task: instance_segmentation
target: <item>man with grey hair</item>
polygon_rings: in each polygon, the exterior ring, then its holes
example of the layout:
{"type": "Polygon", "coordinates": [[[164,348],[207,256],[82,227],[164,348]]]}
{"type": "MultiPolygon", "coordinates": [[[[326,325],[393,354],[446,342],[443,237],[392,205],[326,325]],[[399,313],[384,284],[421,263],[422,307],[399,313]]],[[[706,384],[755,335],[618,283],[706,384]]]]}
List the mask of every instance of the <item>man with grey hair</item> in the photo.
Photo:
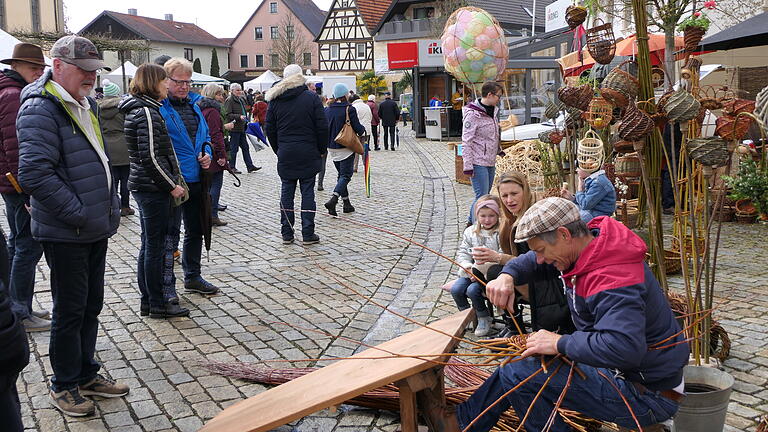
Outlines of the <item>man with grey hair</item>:
{"type": "Polygon", "coordinates": [[[552,420],[551,430],[558,432],[570,430],[557,413],[552,414],[557,400],[562,398],[560,407],[579,412],[585,416],[616,423],[625,429],[640,426],[645,430],[658,430],[658,423],[673,417],[684,395],[683,367],[687,364],[689,349],[665,295],[645,260],[646,245],[643,240],[619,222],[609,217],[600,216],[585,224],[575,203],[562,198],[548,198],[534,204],[518,221],[515,242],[527,241],[531,251],[507,263],[500,277],[487,285],[487,297],[496,305],[511,310],[514,303],[514,286],[525,284],[542,264],[554,265],[561,273],[576,332],[565,336],[541,330],[528,337],[521,360],[498,368],[475,393],[453,413],[444,407],[428,407],[428,416],[436,430],[455,431],[465,429],[475,420],[469,431],[488,431],[495,425],[501,414],[511,406],[520,417],[527,413],[526,430],[542,430],[552,420]],[[582,377],[570,378],[572,364],[577,364],[582,377]]]}
{"type": "Polygon", "coordinates": [[[98,329],[98,317],[103,305],[105,264],[108,240],[117,230],[120,217],[120,207],[93,100],[87,97],[94,87],[97,71],[105,67],[94,44],[86,38],[70,35],[57,40],[51,49],[54,65],[44,76],[23,89],[17,125],[20,152],[19,163],[19,181],[23,189],[31,195],[32,234],[42,245],[51,274],[51,290],[53,301],[53,312],[49,350],[52,371],[50,398],[54,407],[71,416],[85,416],[95,413],[94,403],[82,396],[120,397],[130,392],[128,386],[114,381],[98,373],[101,366],[94,356],[98,329]]]}
{"type": "Polygon", "coordinates": [[[236,168],[236,164],[238,149],[242,151],[244,161],[248,172],[253,172],[258,171],[262,167],[256,167],[253,163],[248,146],[248,142],[245,135],[245,131],[248,120],[248,111],[241,84],[234,83],[230,87],[231,94],[226,100],[223,105],[222,110],[226,120],[230,122],[234,121],[234,127],[230,132],[230,163],[235,173],[239,173],[236,168]]]}

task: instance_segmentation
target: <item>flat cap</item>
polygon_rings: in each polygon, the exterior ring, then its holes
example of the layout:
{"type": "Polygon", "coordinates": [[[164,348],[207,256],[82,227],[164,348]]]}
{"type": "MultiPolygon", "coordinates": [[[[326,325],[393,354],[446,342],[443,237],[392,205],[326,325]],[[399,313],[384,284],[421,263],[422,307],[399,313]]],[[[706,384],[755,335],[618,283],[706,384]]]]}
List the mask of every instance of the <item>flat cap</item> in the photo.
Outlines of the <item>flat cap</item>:
{"type": "Polygon", "coordinates": [[[515,238],[515,242],[525,242],[538,235],[555,230],[560,227],[577,221],[581,219],[580,213],[576,204],[569,200],[557,197],[550,197],[537,202],[530,207],[521,218],[517,225],[515,238]]]}

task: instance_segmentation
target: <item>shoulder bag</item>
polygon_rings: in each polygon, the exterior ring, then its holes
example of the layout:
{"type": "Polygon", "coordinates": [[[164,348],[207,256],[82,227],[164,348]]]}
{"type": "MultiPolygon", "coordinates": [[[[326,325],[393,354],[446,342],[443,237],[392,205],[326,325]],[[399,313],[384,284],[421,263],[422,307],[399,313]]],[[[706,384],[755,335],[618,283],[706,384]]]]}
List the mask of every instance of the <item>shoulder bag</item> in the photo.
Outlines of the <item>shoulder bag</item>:
{"type": "Polygon", "coordinates": [[[339,144],[358,154],[363,154],[364,152],[363,146],[359,138],[352,127],[350,122],[349,111],[349,106],[346,107],[346,121],[342,128],[335,138],[334,141],[339,144]]]}

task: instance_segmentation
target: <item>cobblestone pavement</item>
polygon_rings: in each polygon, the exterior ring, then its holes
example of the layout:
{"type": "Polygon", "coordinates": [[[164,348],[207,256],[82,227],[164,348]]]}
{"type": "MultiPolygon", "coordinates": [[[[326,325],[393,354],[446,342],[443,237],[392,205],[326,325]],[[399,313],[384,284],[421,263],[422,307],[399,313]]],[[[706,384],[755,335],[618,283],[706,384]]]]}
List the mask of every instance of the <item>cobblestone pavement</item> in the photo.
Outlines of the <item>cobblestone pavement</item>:
{"type": "MultiPolygon", "coordinates": [[[[392,236],[319,214],[316,220],[322,243],[305,248],[299,244],[282,246],[279,230],[279,185],[273,153],[264,150],[253,157],[263,170],[242,176],[243,186],[235,189],[227,176],[221,201],[230,207],[220,215],[230,225],[215,229],[210,261],[203,258],[203,276],[223,289],[220,295],[209,298],[181,293],[182,304],[192,310],[190,319],[159,320],[143,319],[139,316],[139,297],[135,279],[135,264],[139,243],[138,215],[126,218],[111,241],[107,260],[105,300],[96,352],[107,374],[131,385],[131,393],[125,398],[97,401],[97,416],[83,419],[66,418],[49,405],[46,389],[51,370],[48,354],[48,333],[30,334],[32,360],[18,380],[25,426],[31,431],[194,431],[229,405],[265,390],[263,386],[212,374],[201,366],[206,361],[294,360],[350,355],[360,348],[339,336],[376,344],[409,330],[412,326],[357,297],[338,280],[411,317],[423,321],[434,320],[455,311],[451,298],[438,287],[454,275],[449,262],[392,236]],[[334,337],[322,335],[305,329],[321,329],[334,337]]],[[[472,196],[471,187],[455,183],[453,153],[445,144],[402,136],[398,150],[372,153],[373,196],[364,198],[361,174],[355,175],[350,186],[352,201],[358,211],[348,217],[401,234],[453,257],[472,196]]],[[[768,341],[765,336],[768,306],[765,246],[766,226],[725,224],[717,288],[720,299],[718,317],[733,339],[732,355],[724,367],[738,379],[728,415],[729,430],[753,430],[755,418],[768,411],[768,341]]],[[[399,420],[393,413],[344,407],[336,412],[324,411],[277,430],[282,431],[395,431],[399,420]]],[[[36,303],[51,308],[48,267],[38,266],[36,303]]],[[[335,172],[330,162],[325,191],[317,194],[319,207],[330,195],[335,172]]],[[[274,367],[308,366],[313,363],[270,363],[274,367]]]]}

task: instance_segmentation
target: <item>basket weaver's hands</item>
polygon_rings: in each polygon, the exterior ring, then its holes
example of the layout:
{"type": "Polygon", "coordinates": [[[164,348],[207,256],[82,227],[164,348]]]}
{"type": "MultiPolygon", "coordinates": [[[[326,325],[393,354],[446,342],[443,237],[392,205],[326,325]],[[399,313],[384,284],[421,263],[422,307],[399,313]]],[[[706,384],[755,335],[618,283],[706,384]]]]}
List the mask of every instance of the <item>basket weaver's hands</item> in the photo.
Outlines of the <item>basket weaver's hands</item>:
{"type": "Polygon", "coordinates": [[[558,354],[557,343],[562,336],[558,334],[545,330],[539,330],[527,338],[526,346],[526,350],[523,352],[522,357],[527,357],[533,355],[554,355],[558,354]]]}
{"type": "Polygon", "coordinates": [[[507,273],[502,273],[495,279],[487,283],[486,290],[486,297],[495,305],[505,309],[511,313],[514,309],[515,294],[514,281],[513,277],[507,273]]]}

